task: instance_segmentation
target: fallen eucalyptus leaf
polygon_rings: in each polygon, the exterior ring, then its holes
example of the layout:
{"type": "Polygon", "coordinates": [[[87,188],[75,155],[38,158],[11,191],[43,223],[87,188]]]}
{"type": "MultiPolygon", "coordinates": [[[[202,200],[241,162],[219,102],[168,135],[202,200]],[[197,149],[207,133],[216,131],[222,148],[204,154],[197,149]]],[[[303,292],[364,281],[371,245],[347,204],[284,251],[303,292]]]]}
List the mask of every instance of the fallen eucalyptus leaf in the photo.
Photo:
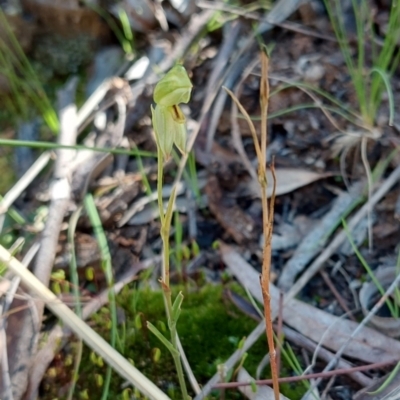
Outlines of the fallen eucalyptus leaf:
{"type": "MultiPolygon", "coordinates": [[[[289,193],[313,182],[327,177],[333,175],[330,173],[318,173],[304,169],[284,168],[275,168],[276,186],[276,196],[278,196],[289,193]]],[[[247,183],[250,194],[256,197],[260,197],[260,190],[259,183],[253,180],[249,183],[247,183]]],[[[267,196],[272,197],[273,185],[274,180],[270,168],[267,171],[267,180],[268,184],[267,189],[267,196]]]]}

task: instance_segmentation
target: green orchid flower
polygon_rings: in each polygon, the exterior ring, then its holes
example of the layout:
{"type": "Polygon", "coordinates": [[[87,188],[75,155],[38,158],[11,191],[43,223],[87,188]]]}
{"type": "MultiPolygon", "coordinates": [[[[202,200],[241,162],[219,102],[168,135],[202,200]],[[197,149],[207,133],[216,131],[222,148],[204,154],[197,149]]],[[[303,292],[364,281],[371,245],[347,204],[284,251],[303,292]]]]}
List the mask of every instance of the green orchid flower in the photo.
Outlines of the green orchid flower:
{"type": "Polygon", "coordinates": [[[188,103],[191,94],[192,84],[185,69],[182,65],[176,65],[158,82],[155,88],[153,97],[156,104],[155,108],[151,106],[153,126],[155,133],[157,144],[161,150],[164,157],[167,158],[170,156],[174,143],[183,154],[186,150],[186,119],[179,105],[181,103],[188,103]]]}

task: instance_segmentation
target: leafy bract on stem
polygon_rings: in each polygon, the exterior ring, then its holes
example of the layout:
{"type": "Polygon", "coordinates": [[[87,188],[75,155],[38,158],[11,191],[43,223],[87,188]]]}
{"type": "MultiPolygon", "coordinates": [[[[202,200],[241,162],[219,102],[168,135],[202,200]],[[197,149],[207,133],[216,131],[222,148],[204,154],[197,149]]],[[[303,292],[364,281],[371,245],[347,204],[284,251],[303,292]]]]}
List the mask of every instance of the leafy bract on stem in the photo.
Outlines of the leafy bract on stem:
{"type": "MultiPolygon", "coordinates": [[[[112,288],[113,284],[113,277],[111,256],[106,236],[102,226],[101,220],[99,215],[92,194],[87,194],[84,199],[84,203],[88,214],[89,219],[93,227],[94,232],[98,242],[101,256],[101,266],[105,276],[109,290],[109,296],[111,319],[111,338],[110,343],[113,348],[115,348],[117,340],[117,312],[115,294],[112,288]]],[[[103,391],[102,400],[104,400],[108,398],[112,375],[112,369],[109,365],[107,369],[106,378],[103,387],[103,391]]]]}
{"type": "Polygon", "coordinates": [[[170,341],[152,324],[148,323],[149,328],[169,350],[174,360],[183,399],[189,399],[186,386],[182,365],[176,326],[180,313],[183,297],[182,293],[178,294],[173,302],[172,299],[169,276],[170,276],[170,249],[169,240],[173,208],[176,197],[176,190],[173,189],[165,212],[164,207],[162,193],[164,169],[164,162],[170,157],[174,143],[183,154],[186,150],[186,132],[185,117],[179,106],[180,103],[187,103],[190,99],[192,84],[183,65],[176,65],[156,85],[154,93],[155,108],[151,107],[153,125],[157,146],[157,161],[158,165],[157,184],[158,201],[161,225],[160,232],[163,244],[162,267],[162,277],[160,281],[163,293],[170,336],[170,341]]]}
{"type": "Polygon", "coordinates": [[[273,186],[274,190],[270,201],[268,203],[267,192],[267,175],[266,160],[267,136],[267,121],[269,92],[268,73],[269,59],[265,52],[261,50],[261,65],[262,69],[261,73],[260,90],[261,124],[260,141],[254,125],[250,117],[247,112],[239,101],[229,89],[225,88],[242,113],[248,124],[253,138],[256,153],[258,161],[258,172],[257,174],[261,192],[263,216],[263,232],[264,236],[263,251],[263,262],[260,280],[264,303],[264,315],[266,322],[266,333],[271,362],[271,369],[274,393],[275,400],[279,400],[280,395],[279,392],[278,373],[275,355],[276,355],[271,314],[270,279],[271,253],[271,245],[273,224],[275,193],[275,177],[273,164],[271,167],[271,171],[274,178],[273,186]]]}

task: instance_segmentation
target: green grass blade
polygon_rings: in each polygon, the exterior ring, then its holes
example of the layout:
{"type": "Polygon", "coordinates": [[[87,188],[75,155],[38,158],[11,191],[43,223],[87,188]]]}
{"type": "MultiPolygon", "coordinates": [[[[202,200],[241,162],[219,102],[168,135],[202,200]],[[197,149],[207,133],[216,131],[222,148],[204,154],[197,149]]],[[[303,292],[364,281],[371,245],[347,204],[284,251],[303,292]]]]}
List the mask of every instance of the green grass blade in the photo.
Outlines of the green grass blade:
{"type": "MultiPolygon", "coordinates": [[[[126,36],[127,32],[126,33],[124,25],[125,21],[122,20],[120,15],[121,22],[123,29],[122,31],[112,16],[106,10],[99,6],[94,4],[94,2],[85,0],[84,2],[86,6],[90,8],[97,13],[100,17],[104,19],[110,28],[113,32],[120,43],[124,51],[128,54],[133,54],[133,47],[132,43],[133,41],[133,36],[132,32],[126,36]],[[132,39],[129,41],[129,35],[132,39]]],[[[129,19],[128,24],[129,26],[129,19]]]]}
{"type": "Polygon", "coordinates": [[[199,200],[200,202],[201,195],[197,176],[196,163],[195,155],[193,150],[189,153],[188,160],[188,167],[189,181],[194,194],[198,202],[199,200]]]}
{"type": "Polygon", "coordinates": [[[159,339],[170,352],[173,356],[179,356],[179,352],[175,349],[171,343],[151,322],[147,321],[147,328],[159,339]]]}
{"type": "MultiPolygon", "coordinates": [[[[117,333],[117,315],[115,294],[113,288],[113,275],[111,257],[106,236],[92,195],[90,193],[85,196],[84,202],[85,207],[96,237],[100,251],[102,268],[106,279],[109,290],[109,296],[111,320],[111,333],[110,344],[115,349],[117,333]]],[[[112,373],[112,368],[108,365],[106,375],[106,379],[104,380],[102,400],[106,400],[108,397],[112,373]]]]}
{"type": "Polygon", "coordinates": [[[136,155],[136,159],[138,166],[142,179],[142,180],[147,196],[149,196],[152,194],[152,190],[144,168],[140,153],[140,152],[135,146],[135,148],[137,151],[136,155]]]}
{"type": "MultiPolygon", "coordinates": [[[[75,311],[78,316],[82,319],[82,308],[80,300],[79,280],[77,263],[76,259],[75,244],[74,238],[77,224],[83,207],[79,207],[72,215],[69,222],[68,233],[68,241],[70,252],[71,257],[70,262],[70,272],[72,287],[72,291],[74,299],[75,305],[75,311]]],[[[79,369],[82,357],[83,349],[82,339],[77,344],[77,349],[74,364],[73,375],[70,390],[69,388],[68,400],[72,400],[79,375],[79,369]]]]}
{"type": "Polygon", "coordinates": [[[391,383],[393,379],[399,371],[400,369],[400,362],[398,362],[395,367],[391,372],[388,377],[382,384],[378,389],[372,392],[367,392],[368,395],[375,395],[381,392],[391,383]]]}
{"type": "Polygon", "coordinates": [[[77,261],[76,260],[75,243],[74,239],[77,223],[79,219],[82,209],[80,206],[72,215],[69,222],[68,233],[68,242],[70,250],[70,257],[71,255],[70,264],[70,274],[72,286],[72,290],[75,300],[75,311],[78,316],[82,318],[82,307],[80,301],[79,281],[77,261]]]}
{"type": "Polygon", "coordinates": [[[358,52],[357,63],[354,62],[348,37],[345,26],[344,17],[344,12],[342,8],[340,0],[324,0],[325,5],[336,37],[339,43],[339,46],[342,53],[352,81],[356,94],[362,116],[369,122],[370,118],[368,111],[366,91],[368,85],[367,85],[363,76],[363,70],[364,66],[362,62],[364,59],[364,40],[363,36],[360,37],[362,29],[362,20],[356,8],[355,10],[356,22],[357,26],[358,52]],[[359,68],[362,63],[362,69],[359,68]]]}
{"type": "MultiPolygon", "coordinates": [[[[371,74],[375,73],[378,74],[384,84],[385,85],[388,96],[389,106],[389,125],[393,127],[394,115],[394,98],[392,89],[390,83],[389,77],[387,73],[383,70],[380,68],[376,67],[371,70],[371,74]]],[[[374,103],[375,107],[378,107],[380,102],[377,98],[374,103]]],[[[375,113],[377,112],[377,109],[374,109],[375,113]]],[[[378,96],[381,97],[381,95],[378,96]]]]}
{"type": "Polygon", "coordinates": [[[155,158],[157,154],[153,153],[139,150],[136,147],[130,150],[105,148],[82,146],[84,145],[77,145],[71,146],[61,145],[57,143],[50,142],[36,141],[28,141],[20,140],[6,139],[0,138],[0,145],[4,146],[17,147],[26,147],[42,149],[68,149],[80,151],[81,150],[90,150],[94,152],[128,155],[134,156],[139,155],[142,157],[150,157],[155,158]]]}
{"type": "MultiPolygon", "coordinates": [[[[356,111],[352,109],[349,105],[343,103],[338,100],[333,96],[321,89],[310,84],[302,82],[291,82],[287,83],[275,91],[271,92],[270,97],[278,93],[279,91],[294,87],[302,89],[303,88],[311,91],[321,96],[327,100],[334,104],[338,107],[344,111],[341,113],[344,117],[350,121],[355,121],[359,116],[356,111]]],[[[325,109],[329,106],[324,105],[325,109]]]]}
{"type": "MultiPolygon", "coordinates": [[[[367,262],[360,252],[355,244],[347,225],[346,221],[342,218],[342,224],[352,248],[356,255],[359,260],[367,272],[373,282],[383,297],[385,291],[381,284],[377,279],[375,275],[367,262]]],[[[397,316],[396,315],[395,310],[393,305],[389,299],[386,299],[386,303],[393,317],[397,316]]]]}
{"type": "Polygon", "coordinates": [[[122,27],[124,35],[124,40],[122,44],[125,52],[128,54],[133,54],[133,40],[134,38],[132,30],[130,24],[128,16],[125,10],[121,7],[119,7],[118,13],[122,27]]]}

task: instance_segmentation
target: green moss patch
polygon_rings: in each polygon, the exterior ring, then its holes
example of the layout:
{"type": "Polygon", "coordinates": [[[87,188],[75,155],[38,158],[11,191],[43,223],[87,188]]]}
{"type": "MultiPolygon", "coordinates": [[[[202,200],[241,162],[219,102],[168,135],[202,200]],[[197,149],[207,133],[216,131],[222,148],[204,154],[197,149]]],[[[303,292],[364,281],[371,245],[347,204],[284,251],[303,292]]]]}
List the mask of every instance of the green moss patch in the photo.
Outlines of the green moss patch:
{"type": "MultiPolygon", "coordinates": [[[[190,365],[199,383],[204,384],[217,372],[218,368],[238,347],[240,341],[254,329],[257,323],[237,310],[223,295],[223,285],[208,285],[197,289],[176,288],[173,297],[181,289],[185,297],[183,302],[182,311],[178,324],[179,335],[190,365]]],[[[121,317],[119,328],[119,344],[117,348],[127,359],[131,360],[138,369],[173,399],[181,399],[174,363],[171,356],[165,347],[146,327],[146,322],[150,321],[169,339],[169,335],[165,314],[163,297],[161,291],[154,291],[147,288],[136,289],[127,287],[118,297],[121,317]]],[[[99,377],[105,377],[107,366],[85,347],[76,390],[77,398],[101,398],[102,390],[99,377]]],[[[253,377],[258,365],[266,352],[266,341],[263,335],[258,342],[251,348],[244,362],[244,366],[253,377]]],[[[108,340],[110,330],[110,317],[108,309],[104,308],[92,318],[91,326],[108,340]]],[[[109,398],[124,399],[123,393],[124,381],[114,372],[109,398]]],[[[296,387],[286,386],[284,391],[291,392],[291,399],[300,398],[305,389],[297,384],[296,387]],[[293,398],[293,390],[300,395],[293,398]]],[[[225,394],[225,399],[240,399],[245,398],[236,390],[228,390],[225,394]]],[[[221,395],[216,389],[208,399],[219,399],[221,395]]],[[[269,376],[269,370],[265,369],[265,378],[269,376]]],[[[227,375],[231,376],[233,371],[228,371],[227,375]]],[[[137,393],[134,398],[140,398],[137,393]]]]}

